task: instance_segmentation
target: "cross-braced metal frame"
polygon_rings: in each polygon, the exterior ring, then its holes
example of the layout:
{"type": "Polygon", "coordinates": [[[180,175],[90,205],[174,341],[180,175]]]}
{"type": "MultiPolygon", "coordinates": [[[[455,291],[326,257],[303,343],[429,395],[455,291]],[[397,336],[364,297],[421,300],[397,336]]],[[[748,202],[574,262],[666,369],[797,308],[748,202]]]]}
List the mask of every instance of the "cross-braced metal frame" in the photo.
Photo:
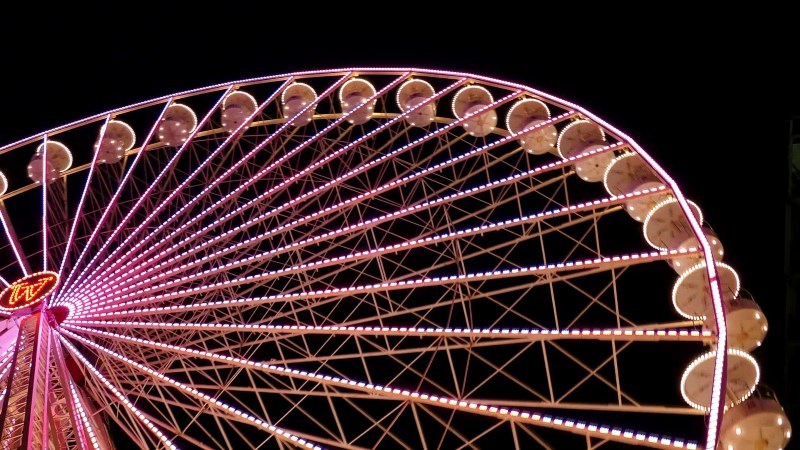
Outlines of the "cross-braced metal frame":
{"type": "MultiPolygon", "coordinates": [[[[4,284],[41,269],[59,272],[60,283],[39,314],[22,319],[20,330],[42,325],[40,370],[56,414],[38,435],[63,448],[108,448],[116,434],[143,448],[556,448],[603,448],[608,443],[668,448],[715,447],[721,411],[719,391],[724,382],[725,351],[718,354],[709,414],[683,404],[677,384],[689,358],[711,344],[725,348],[725,327],[711,253],[693,214],[686,214],[700,244],[693,248],[653,250],[625,208],[632,201],[673,196],[686,212],[690,209],[675,184],[635,142],[578,106],[525,87],[473,75],[421,70],[348,69],[253,79],[181,93],[95,116],[1,148],[2,170],[49,139],[70,145],[76,162],[51,182],[20,184],[0,199],[5,245],[0,270],[4,284]],[[682,320],[671,307],[669,286],[676,276],[667,263],[678,257],[707,261],[717,321],[682,320]],[[661,181],[655,187],[612,196],[599,184],[580,180],[575,165],[608,154],[638,154],[661,181]],[[524,150],[519,136],[566,125],[588,119],[602,127],[608,141],[586,153],[563,158],[554,151],[539,156],[524,150]],[[546,103],[551,117],[516,133],[500,127],[480,138],[469,132],[469,120],[495,110],[499,116],[526,97],[546,103]],[[111,120],[128,122],[137,131],[136,143],[115,162],[99,160],[96,151],[111,120]],[[158,138],[174,104],[189,105],[197,114],[197,124],[178,145],[168,145],[158,138]],[[314,113],[310,123],[299,126],[284,114],[283,92],[296,81],[310,84],[318,94],[299,113],[314,113]],[[229,132],[223,127],[224,99],[235,91],[249,92],[259,101],[242,125],[229,132]],[[448,108],[458,90],[479,84],[492,94],[489,102],[461,117],[448,108]],[[395,104],[397,88],[412,79],[427,80],[435,94],[406,108],[395,104]],[[356,77],[376,86],[359,107],[346,109],[339,90],[356,77]],[[409,118],[429,105],[437,105],[431,125],[419,128],[409,118]],[[370,106],[369,121],[357,119],[370,106]]],[[[0,362],[2,395],[16,375],[19,343],[0,362]]]]}

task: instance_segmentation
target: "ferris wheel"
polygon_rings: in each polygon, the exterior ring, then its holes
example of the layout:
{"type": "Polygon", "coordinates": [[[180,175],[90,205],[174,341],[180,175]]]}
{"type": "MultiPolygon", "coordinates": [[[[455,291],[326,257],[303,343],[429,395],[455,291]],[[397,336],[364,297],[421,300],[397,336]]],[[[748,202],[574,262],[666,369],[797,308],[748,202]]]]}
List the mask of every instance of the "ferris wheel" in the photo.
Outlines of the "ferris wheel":
{"type": "Polygon", "coordinates": [[[253,78],[169,95],[77,121],[0,148],[0,216],[4,240],[0,254],[0,415],[2,448],[101,449],[124,448],[396,448],[400,449],[551,448],[785,448],[792,429],[777,399],[760,381],[759,365],[751,354],[767,334],[766,318],[724,257],[723,241],[703,219],[702,205],[685,198],[672,178],[632,139],[581,107],[525,86],[473,74],[417,69],[352,68],[253,78]]]}

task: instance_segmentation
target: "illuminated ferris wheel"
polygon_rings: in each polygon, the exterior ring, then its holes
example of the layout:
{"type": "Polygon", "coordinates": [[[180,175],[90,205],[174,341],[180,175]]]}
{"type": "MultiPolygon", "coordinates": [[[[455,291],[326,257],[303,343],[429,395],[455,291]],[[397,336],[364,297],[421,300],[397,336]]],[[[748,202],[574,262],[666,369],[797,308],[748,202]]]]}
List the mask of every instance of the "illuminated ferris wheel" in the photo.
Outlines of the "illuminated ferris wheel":
{"type": "Polygon", "coordinates": [[[749,353],[763,342],[768,324],[757,303],[741,287],[735,269],[723,262],[723,244],[702,218],[701,206],[683,197],[674,181],[629,137],[577,105],[521,85],[470,74],[427,70],[370,68],[306,72],[237,81],[171,95],[90,117],[0,148],[0,217],[3,229],[0,359],[0,448],[148,448],[383,448],[414,449],[655,447],[660,448],[783,449],[792,433],[778,400],[759,381],[759,365],[749,353]]]}

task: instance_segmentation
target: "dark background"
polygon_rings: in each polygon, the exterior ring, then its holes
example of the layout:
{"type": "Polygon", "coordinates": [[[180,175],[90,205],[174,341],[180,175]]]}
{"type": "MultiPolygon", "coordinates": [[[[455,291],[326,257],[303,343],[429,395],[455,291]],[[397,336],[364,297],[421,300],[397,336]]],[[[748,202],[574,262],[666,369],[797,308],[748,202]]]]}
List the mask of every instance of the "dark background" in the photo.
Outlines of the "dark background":
{"type": "Polygon", "coordinates": [[[800,112],[800,76],[797,69],[800,11],[752,6],[739,11],[729,7],[706,11],[669,4],[614,11],[572,4],[486,3],[482,6],[391,3],[349,4],[333,2],[322,8],[299,2],[261,9],[242,3],[148,5],[137,3],[92,3],[60,12],[38,5],[26,12],[2,10],[0,67],[4,89],[0,105],[0,144],[117,107],[178,91],[226,81],[292,71],[353,66],[408,66],[462,70],[519,82],[584,106],[637,140],[673,176],[689,199],[697,201],[726,248],[726,261],[739,271],[743,285],[763,307],[771,326],[765,345],[753,353],[762,364],[764,382],[776,390],[784,405],[800,403],[800,399],[784,396],[784,203],[786,199],[788,118],[800,112]]]}

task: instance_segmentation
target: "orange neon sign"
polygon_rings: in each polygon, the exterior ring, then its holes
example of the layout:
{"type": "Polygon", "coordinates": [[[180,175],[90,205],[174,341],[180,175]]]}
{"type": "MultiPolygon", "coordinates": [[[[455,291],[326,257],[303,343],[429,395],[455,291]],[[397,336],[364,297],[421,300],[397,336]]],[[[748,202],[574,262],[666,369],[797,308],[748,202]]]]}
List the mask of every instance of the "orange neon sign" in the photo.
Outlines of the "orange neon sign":
{"type": "Polygon", "coordinates": [[[58,275],[53,272],[36,272],[16,281],[0,293],[0,310],[11,311],[34,305],[40,301],[53,291],[57,284],[58,280],[58,275]]]}

